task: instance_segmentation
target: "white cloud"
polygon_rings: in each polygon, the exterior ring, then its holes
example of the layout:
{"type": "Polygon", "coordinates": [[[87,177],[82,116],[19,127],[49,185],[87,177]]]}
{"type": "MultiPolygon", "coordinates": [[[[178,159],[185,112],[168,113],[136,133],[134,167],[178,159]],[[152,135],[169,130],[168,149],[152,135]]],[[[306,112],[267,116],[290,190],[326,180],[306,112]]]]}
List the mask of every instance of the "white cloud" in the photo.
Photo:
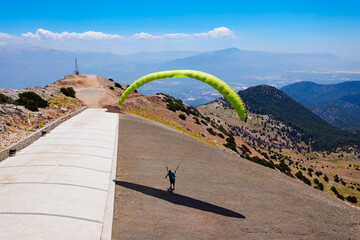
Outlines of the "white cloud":
{"type": "MultiPolygon", "coordinates": [[[[111,34],[93,31],[89,31],[81,33],[71,32],[65,32],[59,33],[39,28],[35,33],[29,32],[21,34],[20,38],[27,40],[99,40],[130,39],[128,40],[137,39],[143,39],[147,40],[152,39],[193,39],[200,38],[204,39],[227,38],[234,38],[235,36],[234,32],[228,28],[224,27],[219,27],[207,32],[190,34],[184,33],[168,33],[161,35],[153,35],[145,32],[137,33],[128,38],[122,36],[117,34],[111,34]]],[[[15,36],[4,33],[0,33],[0,39],[19,38],[15,36]]]]}
{"type": "Polygon", "coordinates": [[[0,31],[0,39],[8,39],[12,36],[10,35],[5,33],[1,33],[0,31]]]}
{"type": "Polygon", "coordinates": [[[201,33],[188,34],[182,33],[171,33],[160,35],[153,35],[149,33],[141,32],[142,33],[137,33],[130,37],[130,39],[192,39],[197,38],[208,39],[229,38],[234,38],[235,36],[234,32],[228,28],[224,27],[219,27],[207,32],[201,33]]]}
{"type": "Polygon", "coordinates": [[[33,39],[42,40],[46,39],[57,40],[69,40],[73,39],[86,40],[95,40],[114,39],[122,39],[125,37],[115,34],[106,34],[101,32],[89,31],[82,33],[77,33],[73,32],[71,33],[67,32],[57,33],[42,29],[38,29],[35,33],[27,32],[29,33],[23,33],[20,37],[27,39],[33,39]]]}
{"type": "Polygon", "coordinates": [[[162,35],[164,36],[164,38],[176,39],[180,39],[187,38],[191,37],[191,35],[182,33],[173,33],[171,34],[166,34],[162,35]]]}
{"type": "Polygon", "coordinates": [[[197,34],[192,34],[196,37],[203,38],[234,38],[235,36],[233,31],[228,28],[224,27],[218,27],[220,28],[216,28],[208,32],[201,33],[197,34]]]}
{"type": "Polygon", "coordinates": [[[155,36],[151,34],[143,32],[139,33],[137,33],[130,37],[129,39],[160,39],[163,37],[159,36],[155,36]]]}

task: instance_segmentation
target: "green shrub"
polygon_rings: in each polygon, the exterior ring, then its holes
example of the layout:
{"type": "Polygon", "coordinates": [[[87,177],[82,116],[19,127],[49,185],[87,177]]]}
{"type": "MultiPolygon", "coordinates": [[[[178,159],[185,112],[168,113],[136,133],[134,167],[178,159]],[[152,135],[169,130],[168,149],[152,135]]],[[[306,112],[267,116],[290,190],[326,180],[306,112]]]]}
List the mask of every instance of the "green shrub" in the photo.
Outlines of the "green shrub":
{"type": "Polygon", "coordinates": [[[115,90],[113,86],[109,86],[109,89],[114,90],[115,90]]]}
{"type": "Polygon", "coordinates": [[[71,87],[67,87],[69,88],[61,88],[60,91],[66,96],[70,97],[75,98],[75,94],[76,94],[75,90],[71,87]]]}
{"type": "Polygon", "coordinates": [[[42,98],[37,94],[33,92],[25,92],[19,94],[19,99],[15,100],[16,104],[26,106],[24,107],[32,111],[38,111],[38,108],[44,108],[48,106],[48,102],[42,98]]]}
{"type": "Polygon", "coordinates": [[[185,118],[187,117],[183,114],[180,114],[177,116],[183,120],[187,119],[185,118]]]}
{"type": "Polygon", "coordinates": [[[346,184],[343,180],[342,178],[340,181],[342,185],[346,186],[346,184]]]}
{"type": "Polygon", "coordinates": [[[168,103],[167,105],[167,109],[168,109],[174,112],[178,110],[176,106],[176,105],[168,103]]]}
{"type": "Polygon", "coordinates": [[[241,151],[242,150],[245,154],[246,152],[251,153],[250,149],[245,145],[243,143],[241,147],[239,147],[241,151]]]}
{"type": "Polygon", "coordinates": [[[288,165],[283,161],[285,160],[281,160],[280,163],[281,164],[276,164],[275,167],[281,171],[283,173],[291,177],[293,177],[292,173],[291,175],[291,170],[288,165]]]}
{"type": "Polygon", "coordinates": [[[316,171],[315,174],[318,178],[319,177],[323,174],[321,171],[316,171]]]}
{"type": "Polygon", "coordinates": [[[344,200],[344,197],[340,194],[339,193],[335,187],[333,185],[331,188],[331,191],[335,192],[334,193],[339,199],[344,200]]]}
{"type": "Polygon", "coordinates": [[[119,83],[115,82],[114,85],[115,83],[115,87],[123,89],[121,85],[119,83]]]}
{"type": "Polygon", "coordinates": [[[324,175],[324,181],[329,182],[329,177],[328,179],[327,175],[324,175]]]}
{"type": "Polygon", "coordinates": [[[311,181],[307,178],[304,176],[303,175],[301,171],[298,171],[295,175],[298,179],[302,181],[308,185],[311,186],[311,181]]]}
{"type": "Polygon", "coordinates": [[[197,117],[193,117],[193,119],[194,119],[196,124],[201,125],[201,124],[198,118],[197,117]]]}
{"type": "Polygon", "coordinates": [[[207,128],[207,130],[211,135],[215,136],[216,135],[216,131],[215,133],[212,128],[207,128]]]}
{"type": "Polygon", "coordinates": [[[346,200],[352,203],[355,203],[356,205],[357,201],[357,198],[354,196],[349,196],[345,198],[347,199],[346,200]]]}
{"type": "Polygon", "coordinates": [[[237,153],[238,153],[237,148],[237,146],[235,140],[232,136],[228,136],[230,137],[226,138],[227,143],[226,144],[222,144],[226,147],[232,150],[237,153]]]}
{"type": "MultiPolygon", "coordinates": [[[[261,154],[267,159],[269,159],[269,157],[267,153],[263,152],[261,154]]],[[[298,162],[297,161],[297,163],[298,163],[298,162]]]]}
{"type": "Polygon", "coordinates": [[[342,200],[344,200],[344,199],[343,195],[337,195],[338,198],[342,200]]]}
{"type": "Polygon", "coordinates": [[[111,78],[108,79],[108,80],[113,82],[115,81],[111,78]]]}
{"type": "Polygon", "coordinates": [[[201,119],[201,123],[207,126],[208,126],[208,123],[206,121],[202,120],[201,119]]]}
{"type": "Polygon", "coordinates": [[[270,159],[277,160],[277,157],[275,155],[271,155],[270,158],[270,159]]]}
{"type": "Polygon", "coordinates": [[[324,189],[324,187],[322,183],[316,178],[313,180],[316,186],[315,187],[315,188],[320,190],[323,191],[324,189]]]}
{"type": "Polygon", "coordinates": [[[1,93],[0,94],[0,103],[4,103],[15,104],[15,102],[12,98],[5,95],[1,93]]]}
{"type": "Polygon", "coordinates": [[[187,106],[180,100],[165,94],[162,95],[166,96],[163,99],[163,101],[167,103],[167,108],[172,111],[181,111],[185,113],[189,116],[191,114],[195,116],[200,116],[200,114],[197,109],[193,108],[194,107],[187,106]]]}
{"type": "Polygon", "coordinates": [[[204,117],[204,119],[208,122],[210,122],[211,118],[209,117],[204,117]]]}
{"type": "Polygon", "coordinates": [[[264,159],[262,159],[256,156],[251,157],[247,154],[245,154],[241,156],[253,162],[270,168],[275,169],[275,166],[273,162],[272,161],[268,161],[264,159]]]}
{"type": "Polygon", "coordinates": [[[317,184],[316,188],[322,191],[324,190],[324,188],[323,184],[319,182],[319,184],[317,184]]]}
{"type": "Polygon", "coordinates": [[[334,181],[338,183],[340,180],[338,176],[339,175],[335,175],[334,177],[334,181]]]}
{"type": "Polygon", "coordinates": [[[223,139],[225,138],[223,134],[221,133],[217,133],[218,136],[223,139]]]}
{"type": "Polygon", "coordinates": [[[222,125],[218,126],[217,129],[223,133],[225,135],[230,135],[222,125]]]}
{"type": "Polygon", "coordinates": [[[335,195],[339,195],[339,193],[335,187],[333,185],[331,188],[331,191],[333,191],[335,195]]]}

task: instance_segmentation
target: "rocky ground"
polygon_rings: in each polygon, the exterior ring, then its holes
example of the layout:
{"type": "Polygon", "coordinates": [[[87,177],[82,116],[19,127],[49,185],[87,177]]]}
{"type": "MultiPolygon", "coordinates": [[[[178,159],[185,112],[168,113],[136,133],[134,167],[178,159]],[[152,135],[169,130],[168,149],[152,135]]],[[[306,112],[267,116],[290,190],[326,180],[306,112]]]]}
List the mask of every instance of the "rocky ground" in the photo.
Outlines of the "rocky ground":
{"type": "Polygon", "coordinates": [[[67,97],[60,92],[58,88],[50,87],[29,87],[21,90],[5,89],[0,89],[0,93],[12,98],[14,100],[18,99],[19,93],[28,92],[34,92],[49,102],[49,107],[42,109],[40,107],[38,112],[33,112],[27,109],[23,106],[12,104],[0,104],[0,151],[21,140],[33,132],[51,122],[68,113],[75,111],[81,107],[82,105],[79,100],[75,98],[67,97]]]}

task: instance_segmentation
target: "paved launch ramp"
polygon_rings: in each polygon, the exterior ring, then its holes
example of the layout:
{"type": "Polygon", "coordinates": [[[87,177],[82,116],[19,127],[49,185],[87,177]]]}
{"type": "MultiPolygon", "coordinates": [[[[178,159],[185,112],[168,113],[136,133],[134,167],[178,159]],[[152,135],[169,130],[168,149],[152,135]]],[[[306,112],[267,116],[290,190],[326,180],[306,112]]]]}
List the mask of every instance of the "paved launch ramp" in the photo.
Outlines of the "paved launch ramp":
{"type": "Polygon", "coordinates": [[[117,149],[118,114],[108,113],[103,109],[88,109],[64,123],[16,155],[0,163],[0,239],[109,239],[111,235],[114,191],[114,179],[117,149]]]}

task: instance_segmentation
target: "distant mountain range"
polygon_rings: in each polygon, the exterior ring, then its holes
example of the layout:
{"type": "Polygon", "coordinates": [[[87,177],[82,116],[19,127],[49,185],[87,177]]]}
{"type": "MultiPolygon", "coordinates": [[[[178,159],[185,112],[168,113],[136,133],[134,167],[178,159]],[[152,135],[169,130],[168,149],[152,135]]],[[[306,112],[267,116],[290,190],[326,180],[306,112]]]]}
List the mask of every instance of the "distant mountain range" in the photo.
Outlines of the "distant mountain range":
{"type": "Polygon", "coordinates": [[[330,123],[341,128],[354,132],[360,130],[360,81],[349,81],[337,84],[318,84],[311,82],[300,82],[289,85],[282,88],[281,89],[294,99],[301,103],[316,114],[330,123]]]}
{"type": "MultiPolygon", "coordinates": [[[[332,54],[275,53],[256,51],[247,51],[234,48],[206,52],[178,51],[156,52],[157,53],[144,52],[127,55],[119,55],[108,53],[96,53],[61,51],[29,46],[2,46],[0,50],[0,88],[21,88],[36,85],[43,86],[49,84],[74,71],[74,59],[78,58],[80,73],[93,74],[108,78],[112,78],[121,83],[128,84],[142,76],[155,71],[175,69],[193,69],[208,72],[222,79],[231,85],[237,91],[253,85],[266,84],[281,87],[299,80],[308,80],[323,83],[331,83],[344,81],[340,79],[353,80],[359,79],[360,73],[352,70],[360,70],[360,63],[345,61],[332,54]]],[[[167,93],[182,100],[190,105],[195,106],[209,102],[220,96],[213,89],[197,81],[189,79],[173,79],[150,83],[138,90],[145,94],[151,94],[159,92],[167,93]]]]}
{"type": "MultiPolygon", "coordinates": [[[[282,91],[274,87],[263,85],[252,87],[239,92],[239,94],[244,101],[249,112],[264,115],[271,115],[276,120],[280,121],[293,128],[294,130],[295,138],[297,133],[301,133],[301,140],[307,143],[311,142],[312,150],[321,151],[331,151],[336,149],[337,147],[355,145],[360,146],[360,136],[340,129],[328,123],[316,115],[282,91]]],[[[220,101],[221,103],[225,103],[224,107],[232,107],[227,101],[220,101]]]]}

